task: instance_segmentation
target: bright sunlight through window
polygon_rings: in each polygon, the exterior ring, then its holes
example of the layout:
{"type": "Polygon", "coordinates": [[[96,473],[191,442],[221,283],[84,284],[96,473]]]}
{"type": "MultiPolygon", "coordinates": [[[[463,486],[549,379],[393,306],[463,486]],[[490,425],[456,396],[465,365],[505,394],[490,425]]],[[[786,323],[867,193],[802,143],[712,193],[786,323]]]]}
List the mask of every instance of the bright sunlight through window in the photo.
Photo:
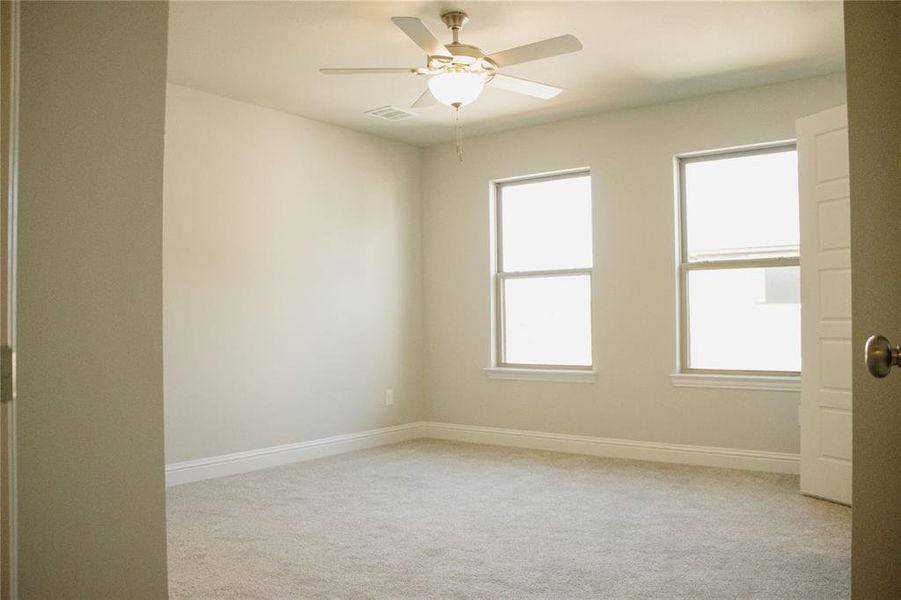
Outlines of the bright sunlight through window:
{"type": "Polygon", "coordinates": [[[511,367],[590,368],[592,364],[591,333],[592,215],[590,177],[587,172],[496,183],[496,285],[497,365],[511,367]]]}
{"type": "Polygon", "coordinates": [[[681,351],[683,371],[793,373],[800,371],[801,349],[799,258],[799,207],[797,173],[797,153],[793,145],[680,159],[682,237],[681,242],[681,351]]]}

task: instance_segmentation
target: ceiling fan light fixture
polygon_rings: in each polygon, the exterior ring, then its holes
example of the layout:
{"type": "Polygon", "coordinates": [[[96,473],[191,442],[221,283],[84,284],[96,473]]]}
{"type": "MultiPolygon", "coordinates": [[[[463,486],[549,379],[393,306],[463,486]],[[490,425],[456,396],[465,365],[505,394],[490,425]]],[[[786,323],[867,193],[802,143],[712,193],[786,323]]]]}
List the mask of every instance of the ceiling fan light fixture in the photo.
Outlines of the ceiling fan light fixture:
{"type": "Polygon", "coordinates": [[[443,104],[454,107],[464,106],[474,101],[480,96],[485,84],[485,79],[481,74],[463,71],[450,71],[432,76],[428,82],[429,89],[434,97],[443,104]]]}
{"type": "Polygon", "coordinates": [[[385,74],[404,73],[416,75],[430,75],[428,86],[413,103],[412,108],[431,106],[436,101],[453,108],[456,127],[458,157],[462,163],[462,121],[460,108],[473,102],[479,98],[486,84],[516,93],[547,100],[562,92],[560,88],[499,73],[500,68],[582,50],[582,44],[575,36],[568,34],[531,43],[487,55],[478,47],[460,42],[460,33],[469,16],[459,10],[442,13],[441,18],[452,34],[452,43],[443,45],[419,18],[402,16],[392,17],[392,22],[409,38],[426,53],[426,67],[414,68],[373,67],[361,68],[320,68],[321,73],[330,75],[380,73],[385,74]]]}

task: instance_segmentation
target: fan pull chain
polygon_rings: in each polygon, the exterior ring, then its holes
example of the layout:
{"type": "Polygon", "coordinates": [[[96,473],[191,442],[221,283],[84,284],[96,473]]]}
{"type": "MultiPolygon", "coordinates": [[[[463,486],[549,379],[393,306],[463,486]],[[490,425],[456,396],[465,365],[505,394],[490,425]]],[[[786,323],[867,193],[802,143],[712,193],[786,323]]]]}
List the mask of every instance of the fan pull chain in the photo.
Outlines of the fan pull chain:
{"type": "Polygon", "coordinates": [[[460,106],[456,106],[455,109],[456,142],[456,151],[459,162],[463,164],[463,127],[460,112],[460,106]]]}

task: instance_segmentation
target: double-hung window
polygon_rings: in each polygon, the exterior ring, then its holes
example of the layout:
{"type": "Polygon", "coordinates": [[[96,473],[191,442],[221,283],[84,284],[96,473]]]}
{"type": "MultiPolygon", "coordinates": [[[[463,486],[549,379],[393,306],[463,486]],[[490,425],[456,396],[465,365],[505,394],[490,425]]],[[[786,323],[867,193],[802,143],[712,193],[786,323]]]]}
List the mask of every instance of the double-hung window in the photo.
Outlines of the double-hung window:
{"type": "Polygon", "coordinates": [[[681,325],[681,372],[746,375],[797,375],[801,367],[800,336],[799,209],[797,175],[797,153],[793,144],[680,158],[678,164],[681,223],[680,249],[681,325]]]}
{"type": "Polygon", "coordinates": [[[586,170],[555,175],[495,182],[495,312],[495,366],[500,368],[541,369],[592,369],[591,325],[592,235],[592,208],[590,175],[586,170]]]}

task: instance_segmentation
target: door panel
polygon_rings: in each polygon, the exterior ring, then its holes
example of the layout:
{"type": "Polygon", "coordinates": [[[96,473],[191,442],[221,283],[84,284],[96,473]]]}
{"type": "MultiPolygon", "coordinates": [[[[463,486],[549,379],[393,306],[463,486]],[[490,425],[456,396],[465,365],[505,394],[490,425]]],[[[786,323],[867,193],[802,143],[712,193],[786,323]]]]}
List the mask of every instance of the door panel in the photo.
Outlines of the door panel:
{"type": "Polygon", "coordinates": [[[797,124],[799,160],[801,243],[802,343],[801,455],[801,492],[846,504],[851,504],[852,417],[851,392],[852,377],[850,236],[847,131],[847,115],[845,107],[838,107],[799,120],[797,124]]]}
{"type": "Polygon", "coordinates": [[[901,232],[901,52],[901,2],[848,2],[844,3],[846,64],[848,88],[849,140],[852,201],[851,206],[851,237],[853,260],[853,391],[855,400],[853,449],[854,453],[852,553],[852,596],[859,599],[901,598],[901,368],[881,380],[869,376],[863,358],[864,343],[869,335],[882,334],[894,344],[901,344],[901,251],[897,250],[901,232]]]}
{"type": "Polygon", "coordinates": [[[13,250],[15,246],[14,217],[15,162],[14,158],[15,138],[15,104],[16,92],[14,74],[17,69],[18,52],[14,38],[17,33],[18,3],[0,1],[0,343],[2,347],[0,354],[0,443],[0,600],[7,600],[16,596],[14,561],[15,544],[14,509],[14,406],[12,402],[15,389],[14,384],[14,275],[13,250]]]}
{"type": "Polygon", "coordinates": [[[820,412],[821,418],[821,447],[820,452],[821,456],[828,458],[847,461],[851,460],[851,421],[847,418],[848,410],[844,409],[825,408],[820,412]]]}
{"type": "Polygon", "coordinates": [[[820,312],[823,319],[841,320],[851,313],[851,283],[850,270],[834,270],[820,272],[820,287],[821,291],[820,302],[820,312]]]}
{"type": "Polygon", "coordinates": [[[168,4],[164,2],[20,2],[19,9],[18,129],[17,133],[15,481],[16,571],[18,596],[23,599],[163,599],[167,596],[163,422],[162,319],[162,200],[168,4]]]}
{"type": "Polygon", "coordinates": [[[837,199],[823,201],[819,206],[820,250],[841,250],[850,248],[850,204],[848,198],[848,192],[846,186],[841,186],[838,190],[838,194],[844,196],[837,199]]]}

